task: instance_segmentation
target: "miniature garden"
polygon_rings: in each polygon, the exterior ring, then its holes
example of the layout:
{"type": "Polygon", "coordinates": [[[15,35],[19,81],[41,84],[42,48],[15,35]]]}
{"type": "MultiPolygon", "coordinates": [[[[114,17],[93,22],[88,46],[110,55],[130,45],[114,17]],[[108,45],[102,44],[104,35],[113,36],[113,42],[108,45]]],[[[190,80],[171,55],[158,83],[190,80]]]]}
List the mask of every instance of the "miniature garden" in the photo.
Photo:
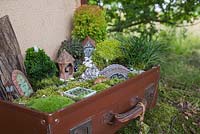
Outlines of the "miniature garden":
{"type": "MultiPolygon", "coordinates": [[[[137,76],[155,66],[160,65],[161,69],[161,76],[157,106],[153,109],[145,113],[145,118],[142,127],[138,120],[131,121],[129,124],[117,132],[119,134],[129,134],[142,132],[146,134],[149,133],[156,134],[165,133],[182,134],[180,133],[193,134],[200,133],[200,72],[199,68],[200,64],[200,39],[195,35],[189,34],[185,28],[165,27],[164,30],[157,31],[152,21],[146,22],[139,17],[146,17],[148,20],[148,15],[141,16],[132,14],[126,18],[122,12],[113,12],[120,6],[128,7],[127,3],[121,2],[121,6],[115,3],[111,9],[106,12],[103,8],[113,0],[106,2],[100,7],[95,4],[100,4],[93,0],[89,0],[89,5],[84,5],[76,9],[73,19],[73,28],[71,38],[63,41],[57,53],[57,57],[54,61],[46,54],[44,50],[35,46],[27,50],[24,61],[27,76],[20,71],[16,70],[12,73],[12,80],[18,91],[9,90],[12,94],[12,100],[16,103],[35,110],[42,112],[52,113],[84,99],[109,89],[109,88],[126,80],[137,76]],[[134,27],[132,22],[131,17],[143,21],[134,27]]],[[[172,18],[167,18],[174,22],[184,18],[191,19],[187,15],[180,18],[176,17],[172,18]]],[[[132,12],[125,8],[121,11],[128,13],[132,12]]],[[[134,5],[134,1],[128,4],[134,5]]],[[[140,3],[141,8],[144,3],[140,3]]],[[[151,15],[155,18],[153,12],[151,15]]],[[[158,17],[164,18],[162,15],[158,17]]]]}
{"type": "Polygon", "coordinates": [[[107,38],[107,31],[106,33],[107,24],[103,10],[96,6],[85,6],[87,5],[79,7],[75,13],[73,22],[74,26],[71,39],[66,40],[62,42],[57,54],[55,62],[51,60],[44,50],[39,48],[36,46],[29,48],[26,52],[24,64],[25,64],[27,75],[27,80],[21,71],[14,71],[12,75],[14,83],[19,91],[21,97],[13,101],[14,102],[39,111],[44,112],[52,113],[78,101],[96,94],[130,78],[140,74],[158,63],[159,57],[153,57],[159,53],[155,50],[160,48],[160,44],[155,44],[152,41],[152,53],[148,54],[153,56],[149,57],[148,61],[139,62],[130,58],[130,53],[133,56],[137,56],[135,52],[139,50],[131,50],[126,48],[131,47],[133,48],[132,44],[125,44],[126,40],[132,43],[139,41],[143,41],[146,48],[142,51],[146,51],[150,48],[144,41],[137,37],[128,38],[121,36],[118,38],[107,38]],[[87,26],[89,23],[90,27],[87,26]]]}

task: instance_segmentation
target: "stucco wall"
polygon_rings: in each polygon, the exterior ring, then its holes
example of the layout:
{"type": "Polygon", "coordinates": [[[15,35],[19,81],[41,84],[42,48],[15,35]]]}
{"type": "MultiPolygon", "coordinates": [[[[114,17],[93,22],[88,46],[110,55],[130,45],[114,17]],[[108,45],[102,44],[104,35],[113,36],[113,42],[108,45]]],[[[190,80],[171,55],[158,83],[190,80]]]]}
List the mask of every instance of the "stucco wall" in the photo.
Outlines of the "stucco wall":
{"type": "Polygon", "coordinates": [[[72,17],[75,9],[80,6],[80,0],[0,0],[0,17],[8,14],[10,19],[18,40],[23,56],[25,53],[26,49],[35,45],[39,47],[44,49],[50,57],[55,58],[58,49],[60,45],[63,40],[70,37],[71,30],[72,26],[72,17]]]}

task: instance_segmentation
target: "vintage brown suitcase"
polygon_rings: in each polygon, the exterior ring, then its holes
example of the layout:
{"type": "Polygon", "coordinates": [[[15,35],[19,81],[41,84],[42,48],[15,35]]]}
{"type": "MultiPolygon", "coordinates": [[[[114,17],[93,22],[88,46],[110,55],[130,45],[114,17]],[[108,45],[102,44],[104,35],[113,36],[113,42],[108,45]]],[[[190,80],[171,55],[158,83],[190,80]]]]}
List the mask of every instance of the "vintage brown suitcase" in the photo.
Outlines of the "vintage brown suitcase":
{"type": "Polygon", "coordinates": [[[160,74],[159,67],[155,67],[141,74],[134,78],[128,80],[122,83],[112,87],[100,93],[71,105],[54,113],[50,114],[44,113],[29,109],[19,105],[13,104],[8,102],[0,101],[0,134],[65,134],[114,134],[115,132],[129,121],[139,116],[143,111],[143,105],[137,105],[141,102],[148,108],[152,108],[156,104],[158,85],[160,74]]]}

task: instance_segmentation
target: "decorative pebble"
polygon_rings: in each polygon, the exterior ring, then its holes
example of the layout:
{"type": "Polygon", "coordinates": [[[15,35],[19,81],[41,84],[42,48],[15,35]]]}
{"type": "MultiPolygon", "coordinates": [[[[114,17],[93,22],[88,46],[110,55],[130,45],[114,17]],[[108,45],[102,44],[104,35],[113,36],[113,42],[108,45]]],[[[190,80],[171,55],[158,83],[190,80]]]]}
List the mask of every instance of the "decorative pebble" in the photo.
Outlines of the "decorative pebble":
{"type": "Polygon", "coordinates": [[[82,79],[87,80],[93,79],[98,77],[99,75],[99,69],[94,65],[91,67],[86,69],[85,71],[81,76],[82,79]]]}

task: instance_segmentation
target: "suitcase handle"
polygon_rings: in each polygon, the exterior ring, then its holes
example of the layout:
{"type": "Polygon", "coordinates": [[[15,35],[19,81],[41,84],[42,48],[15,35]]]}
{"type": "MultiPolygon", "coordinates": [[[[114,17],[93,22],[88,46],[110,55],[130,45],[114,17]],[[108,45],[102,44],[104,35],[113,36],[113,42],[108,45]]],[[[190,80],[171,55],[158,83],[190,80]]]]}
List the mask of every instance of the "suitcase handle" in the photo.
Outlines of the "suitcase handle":
{"type": "Polygon", "coordinates": [[[140,116],[143,116],[145,112],[147,104],[147,102],[144,98],[143,100],[138,102],[137,105],[127,112],[123,113],[117,114],[114,115],[115,118],[118,122],[123,123],[127,122],[140,116]]]}
{"type": "Polygon", "coordinates": [[[115,114],[115,116],[114,116],[116,120],[122,123],[124,123],[136,118],[140,116],[143,118],[146,108],[147,104],[147,102],[144,98],[143,100],[137,103],[137,105],[127,112],[119,114],[115,114]]]}

